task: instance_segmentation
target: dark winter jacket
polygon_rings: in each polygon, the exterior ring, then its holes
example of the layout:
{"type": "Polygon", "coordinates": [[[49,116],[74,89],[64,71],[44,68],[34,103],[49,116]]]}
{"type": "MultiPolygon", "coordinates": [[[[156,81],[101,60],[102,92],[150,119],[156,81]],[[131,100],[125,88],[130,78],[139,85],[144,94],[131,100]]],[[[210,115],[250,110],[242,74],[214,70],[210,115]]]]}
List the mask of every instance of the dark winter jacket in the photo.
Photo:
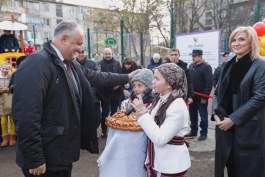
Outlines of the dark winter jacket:
{"type": "Polygon", "coordinates": [[[90,83],[93,83],[95,87],[112,86],[122,83],[128,82],[128,76],[106,73],[95,72],[95,71],[84,69],[75,61],[70,62],[73,70],[79,90],[79,94],[77,94],[67,73],[65,66],[49,43],[45,43],[43,51],[28,56],[20,66],[16,72],[16,76],[14,79],[14,85],[12,113],[16,126],[18,140],[17,149],[17,164],[23,168],[35,168],[45,163],[48,170],[52,171],[63,170],[72,166],[72,163],[79,159],[80,152],[80,148],[89,150],[89,152],[98,153],[96,119],[94,113],[94,103],[92,97],[90,83]]]}
{"type": "MultiPolygon", "coordinates": [[[[80,65],[87,69],[90,69],[94,71],[97,71],[98,69],[95,62],[93,60],[85,59],[81,61],[77,60],[79,64],[82,64],[80,65]]],[[[94,100],[98,99],[96,97],[97,93],[97,89],[94,87],[92,87],[92,92],[94,100]]]]}
{"type": "MultiPolygon", "coordinates": [[[[189,68],[190,76],[192,81],[193,87],[194,92],[198,92],[207,95],[209,95],[213,86],[213,78],[212,69],[210,65],[205,62],[201,62],[203,63],[196,64],[194,63],[190,64],[189,68]]],[[[199,96],[195,94],[194,95],[194,101],[198,101],[203,98],[203,99],[207,99],[207,98],[199,96]]]]}
{"type": "Polygon", "coordinates": [[[213,75],[214,87],[216,87],[218,82],[218,80],[220,76],[221,72],[224,67],[224,65],[227,63],[225,62],[223,63],[216,68],[213,75]]]}
{"type": "Polygon", "coordinates": [[[153,70],[154,68],[160,66],[162,63],[162,59],[161,57],[158,63],[155,63],[153,59],[153,58],[151,58],[150,63],[149,65],[148,63],[147,69],[153,70]]]}
{"type": "MultiPolygon", "coordinates": [[[[121,73],[122,73],[121,65],[120,65],[119,61],[118,61],[113,58],[112,60],[108,60],[104,59],[99,62],[99,63],[101,67],[101,72],[121,73]]],[[[123,85],[124,84],[116,84],[118,85],[113,85],[115,86],[119,85],[120,86],[117,90],[113,90],[113,87],[105,88],[100,90],[99,92],[101,92],[100,95],[100,100],[107,103],[110,101],[110,97],[114,95],[119,99],[118,97],[120,97],[123,85]]]]}
{"type": "MultiPolygon", "coordinates": [[[[218,89],[217,100],[217,107],[216,111],[224,117],[229,117],[235,124],[229,131],[223,131],[216,127],[216,146],[215,169],[215,177],[221,177],[228,159],[232,148],[234,153],[231,160],[234,165],[235,177],[247,177],[251,176],[260,177],[264,177],[265,163],[265,123],[264,119],[265,115],[265,61],[262,59],[254,59],[249,69],[247,68],[236,69],[232,75],[233,66],[235,62],[235,56],[233,59],[227,62],[223,69],[219,78],[217,89],[218,89]],[[236,74],[238,78],[240,78],[239,82],[234,90],[233,88],[237,79],[232,82],[231,78],[236,74]],[[227,110],[230,106],[229,100],[233,97],[233,111],[227,110]]],[[[248,67],[248,63],[242,65],[248,67]]],[[[250,57],[248,61],[251,61],[250,57]]],[[[249,57],[248,55],[244,57],[249,57]]]]}
{"type": "Polygon", "coordinates": [[[13,49],[16,51],[19,49],[19,44],[17,39],[14,35],[10,34],[10,35],[3,34],[0,38],[0,53],[4,53],[6,48],[7,50],[8,48],[9,52],[13,49]]]}
{"type": "Polygon", "coordinates": [[[87,59],[85,59],[81,61],[77,60],[84,68],[89,69],[96,71],[98,70],[96,64],[93,60],[87,59]]]}

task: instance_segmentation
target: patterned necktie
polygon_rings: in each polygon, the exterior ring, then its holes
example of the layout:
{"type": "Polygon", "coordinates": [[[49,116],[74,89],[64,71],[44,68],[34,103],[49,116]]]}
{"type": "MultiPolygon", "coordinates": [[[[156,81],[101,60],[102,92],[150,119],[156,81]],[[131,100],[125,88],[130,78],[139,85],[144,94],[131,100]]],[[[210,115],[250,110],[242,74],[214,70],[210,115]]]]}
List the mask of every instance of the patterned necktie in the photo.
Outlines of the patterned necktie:
{"type": "Polygon", "coordinates": [[[79,91],[76,79],[74,77],[73,71],[71,65],[71,61],[66,60],[62,61],[66,64],[66,68],[69,78],[71,81],[74,87],[76,92],[78,93],[79,91]]]}
{"type": "Polygon", "coordinates": [[[65,60],[63,62],[66,64],[66,68],[68,75],[71,80],[73,80],[73,73],[70,63],[70,61],[65,60]]]}

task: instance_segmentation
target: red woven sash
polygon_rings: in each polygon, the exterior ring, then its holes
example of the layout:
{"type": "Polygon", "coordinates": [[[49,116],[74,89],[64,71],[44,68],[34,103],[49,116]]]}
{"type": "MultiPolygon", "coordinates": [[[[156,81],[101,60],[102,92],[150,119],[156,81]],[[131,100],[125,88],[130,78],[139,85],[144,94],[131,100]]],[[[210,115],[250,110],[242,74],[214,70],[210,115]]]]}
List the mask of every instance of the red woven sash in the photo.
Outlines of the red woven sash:
{"type": "MultiPolygon", "coordinates": [[[[148,137],[148,155],[149,161],[146,165],[147,167],[152,168],[154,167],[154,155],[155,157],[154,152],[155,154],[154,149],[154,145],[150,139],[148,137]]],[[[185,142],[184,137],[176,137],[176,136],[172,138],[167,144],[174,145],[183,145],[185,142]]]]}

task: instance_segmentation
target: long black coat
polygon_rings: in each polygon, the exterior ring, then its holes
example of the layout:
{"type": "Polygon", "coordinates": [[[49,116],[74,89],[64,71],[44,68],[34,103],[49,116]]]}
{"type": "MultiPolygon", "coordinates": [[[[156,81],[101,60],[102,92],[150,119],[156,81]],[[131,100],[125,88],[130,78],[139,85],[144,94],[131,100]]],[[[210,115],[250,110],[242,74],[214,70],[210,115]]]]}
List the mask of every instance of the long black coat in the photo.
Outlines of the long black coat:
{"type": "Polygon", "coordinates": [[[18,139],[17,150],[17,164],[23,168],[35,168],[46,162],[48,170],[52,171],[65,169],[70,166],[79,159],[80,152],[80,148],[91,150],[92,145],[97,146],[96,120],[93,109],[94,104],[91,92],[91,86],[89,81],[97,86],[107,86],[111,87],[120,83],[124,83],[128,82],[128,76],[98,72],[81,68],[79,64],[74,61],[70,64],[74,67],[75,75],[78,78],[80,95],[80,104],[78,104],[75,94],[74,88],[70,86],[70,81],[63,63],[59,58],[54,50],[49,43],[46,43],[44,49],[38,53],[28,56],[16,72],[16,76],[14,81],[13,104],[12,114],[16,124],[17,135],[18,139]]]}
{"type": "MultiPolygon", "coordinates": [[[[261,59],[254,59],[253,63],[241,82],[240,84],[239,97],[237,108],[228,116],[235,124],[231,130],[225,132],[216,128],[216,146],[215,169],[215,177],[221,177],[223,172],[231,150],[233,147],[234,153],[233,160],[236,175],[232,177],[264,177],[265,161],[265,132],[265,79],[265,61],[261,59]]],[[[218,102],[217,109],[222,109],[222,107],[226,107],[227,102],[224,102],[230,78],[231,69],[235,58],[234,58],[225,65],[221,73],[218,83],[218,87],[217,102],[218,102]]]]}

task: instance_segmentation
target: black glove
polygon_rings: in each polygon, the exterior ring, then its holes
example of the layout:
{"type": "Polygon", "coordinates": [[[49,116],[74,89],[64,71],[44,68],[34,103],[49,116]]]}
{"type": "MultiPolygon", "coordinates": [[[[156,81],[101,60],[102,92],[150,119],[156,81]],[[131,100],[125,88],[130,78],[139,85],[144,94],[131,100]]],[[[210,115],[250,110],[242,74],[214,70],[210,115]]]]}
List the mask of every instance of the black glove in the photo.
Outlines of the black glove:
{"type": "Polygon", "coordinates": [[[88,151],[93,154],[99,154],[98,139],[94,140],[89,141],[89,144],[88,151]]]}

